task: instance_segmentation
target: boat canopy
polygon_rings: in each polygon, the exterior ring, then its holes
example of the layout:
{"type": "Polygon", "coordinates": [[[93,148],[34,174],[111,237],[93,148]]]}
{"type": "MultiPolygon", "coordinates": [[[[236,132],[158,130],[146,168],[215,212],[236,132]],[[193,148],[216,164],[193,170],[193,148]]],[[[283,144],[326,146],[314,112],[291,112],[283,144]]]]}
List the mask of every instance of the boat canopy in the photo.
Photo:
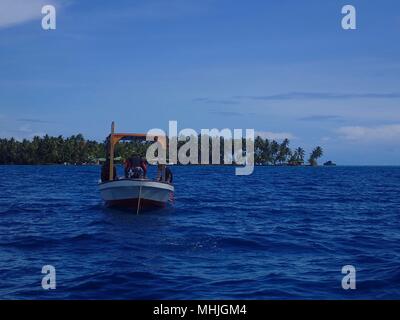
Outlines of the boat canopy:
{"type": "MultiPolygon", "coordinates": [[[[111,133],[108,138],[109,139],[108,148],[109,153],[106,157],[110,160],[109,175],[109,181],[113,180],[114,155],[115,147],[116,144],[121,141],[126,141],[145,140],[149,141],[154,140],[159,136],[153,136],[142,133],[115,133],[115,124],[116,123],[112,122],[111,129],[111,133]]],[[[166,148],[166,143],[165,139],[158,139],[158,141],[161,145],[162,148],[166,148]]]]}

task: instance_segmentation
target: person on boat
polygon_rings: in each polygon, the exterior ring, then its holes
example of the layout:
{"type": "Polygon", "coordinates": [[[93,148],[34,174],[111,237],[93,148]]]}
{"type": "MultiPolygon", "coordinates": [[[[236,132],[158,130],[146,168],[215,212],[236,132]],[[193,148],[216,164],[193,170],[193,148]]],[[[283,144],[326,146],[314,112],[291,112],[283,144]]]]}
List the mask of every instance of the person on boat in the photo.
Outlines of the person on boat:
{"type": "Polygon", "coordinates": [[[132,167],[140,167],[140,163],[141,159],[139,156],[135,155],[134,155],[130,158],[132,165],[132,167]]]}
{"type": "Polygon", "coordinates": [[[164,175],[163,173],[164,169],[165,166],[159,163],[158,162],[157,169],[157,175],[155,180],[158,181],[162,181],[162,179],[164,175]]]}
{"type": "Polygon", "coordinates": [[[142,167],[141,166],[141,161],[140,157],[136,156],[133,156],[130,160],[131,165],[129,170],[128,173],[128,178],[133,179],[143,179],[144,177],[144,171],[142,167]]]}
{"type": "Polygon", "coordinates": [[[124,170],[125,178],[128,178],[129,176],[129,171],[131,167],[131,164],[130,159],[126,159],[124,163],[124,170]]]}
{"type": "Polygon", "coordinates": [[[143,170],[143,176],[146,180],[147,174],[147,164],[145,158],[141,158],[140,165],[140,166],[143,170]]]}
{"type": "MultiPolygon", "coordinates": [[[[101,169],[101,178],[102,182],[109,181],[110,169],[110,161],[108,158],[103,165],[101,169]]],[[[114,164],[113,169],[113,180],[117,180],[116,168],[114,164]]]]}
{"type": "Polygon", "coordinates": [[[144,177],[144,173],[142,168],[140,167],[134,167],[130,169],[129,174],[129,178],[132,179],[143,179],[144,177]]]}
{"type": "Polygon", "coordinates": [[[165,182],[172,184],[173,180],[173,175],[171,169],[167,166],[166,165],[165,172],[165,182]]]}
{"type": "Polygon", "coordinates": [[[159,164],[158,167],[158,175],[157,180],[161,182],[166,182],[172,184],[173,180],[173,176],[172,172],[168,166],[159,164]]]}

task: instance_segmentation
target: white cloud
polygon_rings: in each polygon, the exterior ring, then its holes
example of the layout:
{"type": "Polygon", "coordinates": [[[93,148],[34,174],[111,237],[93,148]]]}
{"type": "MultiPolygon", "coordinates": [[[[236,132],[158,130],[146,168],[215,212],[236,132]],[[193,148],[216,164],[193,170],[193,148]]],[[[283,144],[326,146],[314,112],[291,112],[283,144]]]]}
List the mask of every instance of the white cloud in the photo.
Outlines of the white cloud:
{"type": "Polygon", "coordinates": [[[292,134],[288,132],[277,132],[261,131],[257,131],[256,133],[255,131],[255,136],[259,136],[264,139],[275,140],[283,140],[287,138],[288,139],[295,139],[295,136],[292,134]]]}
{"type": "Polygon", "coordinates": [[[31,21],[31,20],[38,19],[42,18],[41,10],[44,5],[53,5],[57,6],[59,3],[58,1],[50,0],[0,0],[0,29],[9,27],[31,21]]]}
{"type": "Polygon", "coordinates": [[[372,127],[354,126],[348,126],[342,127],[337,130],[341,138],[348,140],[358,141],[363,140],[368,141],[375,140],[386,141],[391,140],[389,141],[395,140],[400,141],[400,124],[394,124],[392,125],[384,125],[372,127]]]}

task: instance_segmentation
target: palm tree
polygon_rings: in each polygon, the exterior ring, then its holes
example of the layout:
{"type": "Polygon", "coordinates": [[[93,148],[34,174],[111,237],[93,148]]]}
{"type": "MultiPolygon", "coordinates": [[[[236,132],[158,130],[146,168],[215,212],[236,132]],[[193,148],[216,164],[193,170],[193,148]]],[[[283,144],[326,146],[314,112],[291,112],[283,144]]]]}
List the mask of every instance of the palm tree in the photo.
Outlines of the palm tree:
{"type": "Polygon", "coordinates": [[[313,166],[317,166],[318,165],[317,160],[319,158],[323,155],[323,149],[319,146],[317,146],[311,153],[309,159],[308,158],[308,163],[313,166]]]}
{"type": "Polygon", "coordinates": [[[274,140],[273,140],[270,145],[270,156],[272,164],[275,165],[278,160],[279,144],[279,143],[274,140]]]}
{"type": "Polygon", "coordinates": [[[303,164],[304,163],[305,151],[303,148],[299,147],[298,147],[295,152],[297,156],[297,159],[296,160],[301,164],[303,164]]]}
{"type": "Polygon", "coordinates": [[[303,164],[304,162],[304,157],[305,153],[304,149],[303,149],[299,147],[293,151],[289,150],[289,157],[288,164],[294,166],[298,166],[303,164]]]}
{"type": "Polygon", "coordinates": [[[255,140],[254,146],[255,152],[255,163],[258,164],[264,164],[266,159],[265,158],[264,156],[265,144],[264,140],[259,136],[257,136],[255,140]]]}
{"type": "Polygon", "coordinates": [[[290,155],[289,142],[290,141],[286,138],[279,146],[277,159],[281,164],[285,162],[290,155]]]}
{"type": "MultiPolygon", "coordinates": [[[[102,142],[93,141],[85,139],[82,134],[78,134],[65,138],[61,136],[53,137],[46,135],[42,137],[36,136],[29,140],[19,141],[13,138],[9,139],[0,139],[0,164],[35,164],[58,163],[78,163],[95,162],[97,158],[102,158],[106,157],[106,150],[107,140],[102,142]]],[[[255,156],[255,163],[260,164],[282,164],[287,162],[291,165],[300,165],[304,163],[305,151],[300,147],[292,151],[289,147],[289,140],[285,139],[282,143],[272,140],[264,139],[260,137],[256,137],[254,150],[255,156]]],[[[145,156],[147,148],[150,142],[146,142],[132,141],[133,142],[117,143],[114,154],[126,159],[134,154],[141,156],[145,156]]],[[[308,161],[311,165],[317,165],[317,159],[323,155],[323,149],[318,146],[312,152],[308,161]]],[[[225,141],[223,137],[220,137],[220,154],[221,164],[224,163],[224,142],[233,146],[233,139],[225,141]]],[[[212,161],[212,140],[209,136],[209,146],[210,164],[212,161]]],[[[178,142],[178,149],[186,142],[183,140],[178,142]]],[[[243,145],[246,145],[245,140],[242,140],[243,145]]]]}
{"type": "Polygon", "coordinates": [[[263,158],[265,162],[265,164],[269,164],[272,163],[272,156],[271,147],[271,143],[266,137],[264,144],[263,154],[263,158]]]}

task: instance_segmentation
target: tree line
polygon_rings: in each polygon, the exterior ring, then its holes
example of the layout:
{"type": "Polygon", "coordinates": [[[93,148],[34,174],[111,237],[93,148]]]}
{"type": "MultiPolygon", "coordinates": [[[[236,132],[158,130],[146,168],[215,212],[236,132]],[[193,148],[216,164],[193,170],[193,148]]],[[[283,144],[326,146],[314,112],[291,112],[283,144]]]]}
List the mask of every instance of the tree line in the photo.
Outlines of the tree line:
{"type": "MultiPolygon", "coordinates": [[[[86,140],[81,133],[64,138],[63,136],[54,137],[47,135],[42,137],[36,136],[31,140],[26,139],[19,141],[13,138],[7,139],[0,139],[0,164],[77,164],[98,163],[99,159],[105,158],[107,153],[106,150],[107,141],[99,142],[92,140],[86,140]]],[[[256,164],[263,165],[302,165],[306,163],[310,165],[317,165],[317,159],[323,155],[323,151],[321,147],[315,147],[306,160],[306,151],[300,147],[292,150],[289,146],[289,140],[285,139],[280,143],[274,140],[264,139],[258,136],[254,142],[254,160],[256,164]]],[[[145,157],[147,148],[151,142],[132,141],[128,142],[117,143],[115,150],[115,157],[120,157],[125,160],[133,155],[145,157]]],[[[221,162],[223,165],[223,151],[225,142],[222,137],[220,140],[221,162]]],[[[210,137],[209,150],[209,155],[211,156],[212,141],[210,137]]],[[[178,149],[186,142],[184,141],[178,141],[178,149]]],[[[201,156],[201,151],[199,146],[199,159],[201,156]]],[[[228,143],[232,143],[231,139],[228,143]]],[[[245,150],[245,142],[243,146],[245,150]]]]}
{"type": "Polygon", "coordinates": [[[31,140],[25,139],[19,142],[13,138],[9,139],[0,139],[0,164],[52,164],[75,163],[79,164],[94,161],[96,158],[104,156],[103,144],[95,141],[85,140],[82,134],[78,134],[65,138],[61,136],[53,137],[46,135],[43,137],[36,136],[31,140]]]}
{"type": "Polygon", "coordinates": [[[323,149],[319,146],[315,147],[310,154],[306,161],[306,153],[304,149],[300,147],[293,149],[289,148],[289,139],[285,139],[280,143],[274,140],[264,139],[258,136],[255,140],[255,164],[277,165],[281,165],[285,164],[292,165],[303,165],[306,163],[313,166],[317,165],[317,161],[323,154],[323,149]]]}

